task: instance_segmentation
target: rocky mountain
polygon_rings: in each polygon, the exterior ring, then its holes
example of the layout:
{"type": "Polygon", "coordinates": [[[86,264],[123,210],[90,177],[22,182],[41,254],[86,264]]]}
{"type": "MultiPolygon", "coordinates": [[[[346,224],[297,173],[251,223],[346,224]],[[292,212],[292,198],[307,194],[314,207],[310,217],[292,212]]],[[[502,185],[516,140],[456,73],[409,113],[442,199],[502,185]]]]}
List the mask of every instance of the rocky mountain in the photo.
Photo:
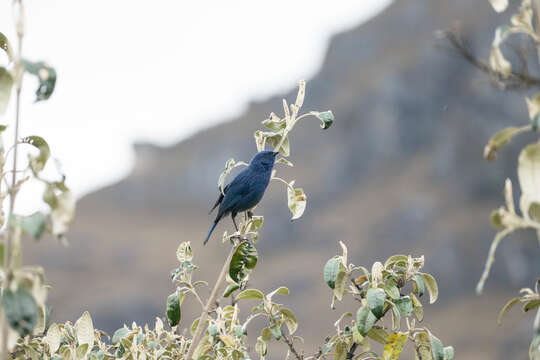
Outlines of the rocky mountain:
{"type": "MultiPolygon", "coordinates": [[[[379,16],[353,30],[334,36],[320,73],[308,81],[305,110],[333,110],[337,121],[323,133],[315,120],[305,120],[291,135],[291,159],[295,168],[279,168],[281,175],[302,185],[308,196],[308,207],[302,219],[290,223],[283,185],[272,184],[257,211],[266,218],[258,247],[261,258],[252,277],[251,284],[267,292],[280,285],[288,286],[293,294],[281,300],[296,312],[307,351],[316,350],[346,307],[340,304],[335,312],[329,309],[330,293],[322,280],[322,268],[327,259],[339,252],[338,239],[348,244],[351,262],[368,266],[395,253],[426,255],[426,269],[439,280],[440,300],[434,305],[426,305],[426,324],[447,344],[455,345],[458,359],[509,359],[526,358],[533,318],[514,310],[502,327],[496,327],[496,316],[501,306],[522,287],[532,285],[540,269],[538,244],[533,234],[518,234],[502,244],[484,295],[478,298],[473,289],[480,275],[494,231],[489,224],[488,212],[502,203],[503,182],[508,175],[515,179],[517,153],[523,143],[532,139],[524,137],[502,152],[496,164],[483,161],[482,148],[492,133],[508,124],[528,121],[522,93],[504,93],[491,87],[487,78],[457,57],[435,48],[434,31],[459,21],[476,52],[485,57],[496,25],[509,19],[492,11],[488,1],[398,0],[379,16]]],[[[154,317],[163,315],[166,296],[174,290],[168,272],[176,266],[175,249],[181,241],[191,240],[200,277],[212,283],[229,249],[216,235],[204,249],[201,243],[211,223],[207,213],[217,194],[216,181],[228,157],[247,161],[256,152],[252,135],[271,111],[281,112],[281,97],[295,98],[293,83],[290,93],[252,104],[244,115],[201,132],[175,146],[162,148],[146,144],[137,144],[137,163],[131,175],[117,184],[91,194],[80,201],[76,221],[70,233],[71,247],[64,248],[44,242],[28,247],[27,262],[44,264],[52,289],[50,297],[55,320],[74,319],[87,308],[93,315],[97,326],[112,331],[125,322],[153,322],[154,317]]],[[[193,301],[185,301],[184,324],[188,327],[198,309],[193,301]]],[[[233,228],[228,220],[221,223],[215,234],[233,228]]]]}

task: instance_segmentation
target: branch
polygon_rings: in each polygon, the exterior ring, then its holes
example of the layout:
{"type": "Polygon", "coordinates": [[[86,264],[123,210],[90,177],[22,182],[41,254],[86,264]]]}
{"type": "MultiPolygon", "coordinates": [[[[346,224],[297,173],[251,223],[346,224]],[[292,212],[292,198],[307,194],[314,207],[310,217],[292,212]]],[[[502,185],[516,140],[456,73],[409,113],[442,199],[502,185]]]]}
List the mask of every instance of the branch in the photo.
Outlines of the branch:
{"type": "Polygon", "coordinates": [[[353,344],[348,352],[346,356],[346,359],[349,360],[353,359],[354,355],[354,353],[356,350],[358,345],[357,343],[353,343],[353,344]]]}
{"type": "MultiPolygon", "coordinates": [[[[15,63],[16,83],[16,98],[14,142],[14,149],[11,188],[8,189],[10,197],[10,206],[7,221],[8,221],[6,235],[6,245],[4,257],[5,280],[5,284],[2,284],[4,289],[9,289],[13,277],[12,270],[13,244],[13,227],[9,225],[9,220],[13,215],[16,197],[18,189],[16,185],[17,173],[17,148],[20,118],[20,103],[22,83],[22,73],[23,69],[22,60],[22,48],[24,33],[24,10],[22,0],[18,0],[13,2],[15,9],[15,19],[18,42],[18,46],[15,63]]],[[[9,359],[8,338],[8,325],[5,313],[1,325],[1,347],[0,352],[2,359],[9,359]]]]}
{"type": "Polygon", "coordinates": [[[213,305],[216,301],[218,292],[225,278],[230,261],[236,249],[236,246],[233,246],[223,266],[219,276],[214,287],[211,292],[210,296],[206,303],[200,316],[199,321],[186,357],[187,360],[191,359],[196,348],[201,339],[204,327],[209,315],[210,310],[213,305]]]}
{"type": "MultiPolygon", "coordinates": [[[[437,46],[440,48],[449,50],[461,57],[478,69],[490,76],[490,78],[494,84],[501,88],[510,89],[525,89],[533,87],[540,87],[540,78],[532,76],[528,73],[526,64],[522,66],[523,70],[519,71],[512,70],[509,75],[505,77],[500,73],[492,70],[488,64],[475,56],[465,40],[456,31],[450,30],[444,30],[437,33],[439,37],[448,41],[450,45],[450,48],[439,45],[437,46]]],[[[523,59],[520,55],[522,63],[523,64],[523,59]]]]}
{"type": "Polygon", "coordinates": [[[299,354],[295,348],[293,342],[286,336],[285,332],[282,332],[282,336],[281,338],[288,346],[291,352],[296,358],[298,360],[304,360],[304,356],[299,354]]]}

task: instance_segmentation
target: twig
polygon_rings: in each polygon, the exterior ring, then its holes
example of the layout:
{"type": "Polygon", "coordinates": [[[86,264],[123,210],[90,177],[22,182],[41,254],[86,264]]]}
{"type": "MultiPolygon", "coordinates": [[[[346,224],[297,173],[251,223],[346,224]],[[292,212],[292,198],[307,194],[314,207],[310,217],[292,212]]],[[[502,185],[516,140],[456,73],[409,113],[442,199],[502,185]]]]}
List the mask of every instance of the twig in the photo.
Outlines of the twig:
{"type": "MultiPolygon", "coordinates": [[[[446,49],[454,52],[478,69],[489,75],[494,82],[500,87],[508,89],[523,89],[533,87],[540,87],[540,78],[532,76],[528,73],[526,65],[521,67],[525,70],[519,71],[512,71],[505,77],[500,73],[492,70],[488,64],[475,56],[465,41],[456,31],[447,30],[445,31],[439,31],[439,37],[446,39],[450,43],[451,47],[446,49]]],[[[438,45],[439,48],[444,48],[446,47],[438,45]]]]}
{"type": "MultiPolygon", "coordinates": [[[[540,36],[540,0],[532,0],[532,5],[534,10],[533,12],[533,16],[535,31],[538,36],[540,36]]],[[[537,54],[539,61],[540,59],[540,44],[538,45],[537,46],[537,54]]]]}
{"type": "Polygon", "coordinates": [[[346,356],[346,359],[349,360],[353,359],[355,351],[356,351],[358,345],[357,343],[353,343],[353,344],[349,350],[346,356]]]}
{"type": "Polygon", "coordinates": [[[230,261],[237,247],[233,246],[223,266],[219,276],[214,287],[211,292],[210,296],[206,303],[200,316],[199,321],[186,357],[186,360],[192,359],[193,354],[197,346],[200,341],[204,327],[209,315],[210,310],[216,301],[218,292],[225,278],[230,261]]]}
{"type": "Polygon", "coordinates": [[[491,267],[495,259],[495,252],[499,243],[503,238],[514,230],[514,228],[507,228],[497,233],[491,245],[488,253],[488,257],[485,264],[485,267],[476,289],[477,295],[482,293],[485,282],[488,278],[491,267]]]}
{"type": "MultiPolygon", "coordinates": [[[[22,0],[14,1],[16,15],[16,29],[18,41],[18,45],[15,63],[16,83],[16,104],[14,142],[14,147],[11,188],[8,190],[10,197],[10,203],[9,212],[7,218],[8,224],[6,234],[6,247],[4,255],[4,262],[6,277],[3,286],[4,289],[9,288],[13,277],[12,271],[13,241],[13,230],[9,223],[9,219],[13,216],[16,196],[18,190],[16,186],[17,164],[17,145],[19,133],[20,113],[20,103],[22,83],[22,49],[24,33],[24,14],[22,0]]],[[[1,330],[2,349],[1,350],[2,359],[9,359],[8,338],[8,324],[4,314],[1,330]]]]}
{"type": "Polygon", "coordinates": [[[281,338],[288,346],[291,352],[296,358],[298,360],[304,360],[304,359],[303,355],[300,355],[295,348],[293,343],[291,339],[288,338],[284,332],[282,332],[282,336],[281,338]]]}

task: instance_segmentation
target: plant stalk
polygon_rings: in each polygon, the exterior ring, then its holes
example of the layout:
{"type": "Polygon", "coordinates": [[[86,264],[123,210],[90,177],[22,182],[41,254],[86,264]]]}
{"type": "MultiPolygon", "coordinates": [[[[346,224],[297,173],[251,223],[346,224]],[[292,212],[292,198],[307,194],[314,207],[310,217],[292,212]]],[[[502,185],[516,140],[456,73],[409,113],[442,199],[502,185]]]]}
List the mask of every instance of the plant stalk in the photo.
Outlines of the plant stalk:
{"type": "MultiPolygon", "coordinates": [[[[540,38],[540,0],[534,0],[532,1],[533,11],[533,18],[536,35],[540,38]]],[[[540,45],[537,45],[537,52],[538,60],[540,63],[540,45]]]]}
{"type": "MultiPolygon", "coordinates": [[[[7,218],[6,239],[4,257],[5,282],[2,289],[6,289],[10,287],[13,277],[13,230],[9,223],[10,219],[13,217],[14,211],[15,201],[18,190],[16,186],[17,176],[18,139],[19,135],[20,113],[20,106],[22,83],[22,74],[23,70],[22,59],[22,49],[24,33],[24,12],[22,0],[14,1],[16,21],[16,30],[18,42],[15,63],[16,87],[16,102],[14,132],[14,152],[13,157],[11,186],[9,190],[10,201],[9,210],[7,218]]],[[[1,338],[1,357],[6,360],[9,359],[8,338],[8,325],[5,313],[2,317],[1,338]]]]}
{"type": "Polygon", "coordinates": [[[199,343],[202,336],[203,331],[204,327],[209,315],[210,310],[217,298],[218,292],[222,285],[225,278],[230,261],[237,247],[233,246],[225,262],[219,275],[215,285],[211,292],[210,296],[205,305],[201,313],[197,327],[192,339],[192,341],[187,354],[186,360],[192,359],[193,354],[199,343]]]}

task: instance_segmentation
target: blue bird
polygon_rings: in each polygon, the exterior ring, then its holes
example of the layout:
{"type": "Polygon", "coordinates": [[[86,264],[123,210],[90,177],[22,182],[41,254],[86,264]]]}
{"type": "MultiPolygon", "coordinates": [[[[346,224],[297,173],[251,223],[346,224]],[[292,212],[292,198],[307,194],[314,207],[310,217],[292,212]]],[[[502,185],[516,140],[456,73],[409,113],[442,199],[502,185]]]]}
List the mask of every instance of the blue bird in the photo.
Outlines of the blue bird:
{"type": "Polygon", "coordinates": [[[239,212],[248,211],[257,205],[262,198],[269,183],[276,156],[279,152],[267,151],[261,151],[254,156],[248,167],[243,170],[225,187],[214,205],[210,211],[210,213],[219,205],[218,213],[203,244],[207,243],[215,227],[222,218],[230,214],[234,225],[238,232],[238,229],[235,218],[239,212]]]}

